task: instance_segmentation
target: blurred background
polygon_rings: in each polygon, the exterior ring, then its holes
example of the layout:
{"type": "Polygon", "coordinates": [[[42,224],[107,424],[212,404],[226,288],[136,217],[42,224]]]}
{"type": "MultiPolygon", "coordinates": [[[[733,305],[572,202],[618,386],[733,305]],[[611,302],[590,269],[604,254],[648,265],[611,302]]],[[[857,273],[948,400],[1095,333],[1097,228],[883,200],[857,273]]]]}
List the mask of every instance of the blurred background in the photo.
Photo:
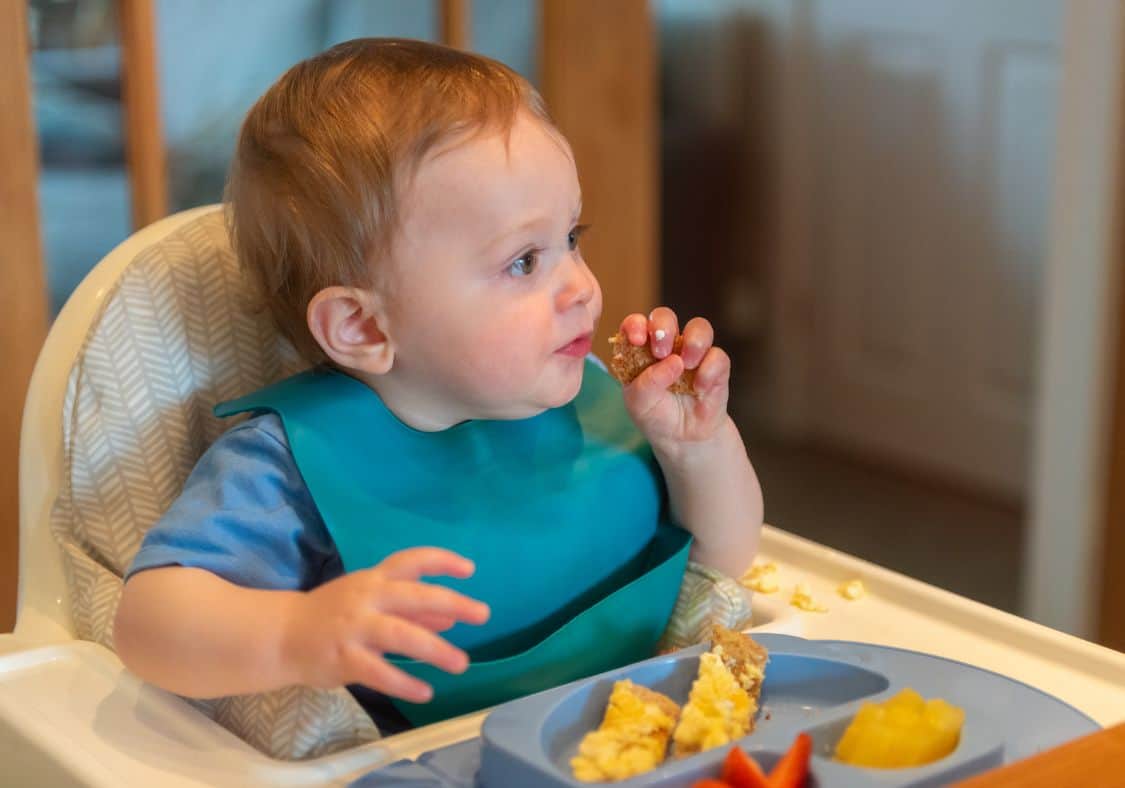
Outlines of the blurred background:
{"type": "MultiPolygon", "coordinates": [[[[734,360],[733,408],[764,486],[767,520],[774,525],[1009,611],[1028,611],[1024,587],[1041,348],[1063,42],[1064,0],[656,0],[648,4],[654,37],[657,298],[686,316],[709,316],[734,360]]],[[[170,212],[219,200],[238,125],[253,100],[290,65],[343,39],[376,34],[439,40],[438,3],[388,0],[155,0],[156,50],[170,212]]],[[[51,310],[57,311],[90,267],[132,231],[123,129],[120,33],[112,0],[31,0],[33,101],[40,151],[39,200],[51,310]]],[[[501,60],[541,85],[540,6],[536,0],[472,0],[468,31],[469,48],[501,60]]],[[[575,61],[582,59],[583,39],[571,41],[575,61]]]]}

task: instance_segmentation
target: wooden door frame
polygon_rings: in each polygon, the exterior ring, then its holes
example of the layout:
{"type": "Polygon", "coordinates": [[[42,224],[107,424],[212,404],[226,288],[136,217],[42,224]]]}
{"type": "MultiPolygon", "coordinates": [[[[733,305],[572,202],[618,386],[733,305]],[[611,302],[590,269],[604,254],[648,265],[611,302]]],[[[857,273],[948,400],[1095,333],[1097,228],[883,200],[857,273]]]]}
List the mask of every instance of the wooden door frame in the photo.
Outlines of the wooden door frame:
{"type": "Polygon", "coordinates": [[[122,104],[126,159],[133,232],[167,215],[169,203],[167,161],[161,114],[155,13],[152,0],[116,0],[121,56],[122,104]]]}
{"type": "MultiPolygon", "coordinates": [[[[1109,421],[1108,446],[1106,452],[1105,503],[1102,531],[1101,560],[1098,595],[1098,641],[1110,647],[1125,652],[1125,75],[1121,80],[1118,104],[1121,108],[1116,137],[1119,151],[1116,173],[1114,217],[1116,221],[1112,265],[1117,280],[1115,314],[1115,348],[1110,362],[1113,366],[1109,421]]],[[[1125,55],[1118,67],[1125,72],[1125,55]]]]}
{"type": "Polygon", "coordinates": [[[659,200],[657,116],[658,95],[654,22],[647,0],[543,0],[541,7],[540,84],[549,112],[569,141],[577,163],[583,197],[583,219],[593,227],[582,243],[583,253],[598,278],[604,294],[603,315],[595,337],[594,352],[604,357],[608,337],[615,333],[623,317],[632,312],[647,312],[657,305],[659,274],[658,228],[659,200]]]}
{"type": "Polygon", "coordinates": [[[1125,570],[1125,554],[1117,528],[1107,529],[1107,517],[1120,516],[1122,472],[1119,462],[1111,468],[1110,457],[1121,457],[1122,425],[1114,426],[1113,403],[1125,394],[1114,390],[1114,359],[1125,351],[1117,313],[1121,250],[1122,142],[1125,137],[1125,8],[1114,0],[1067,4],[1062,41],[1063,64],[1057,113],[1058,122],[1048,261],[1044,278],[1038,400],[1034,423],[1033,479],[1025,557],[1023,613],[1036,621],[1087,638],[1097,638],[1108,620],[1125,618],[1125,605],[1117,594],[1119,584],[1103,580],[1125,570]],[[1116,434],[1117,446],[1110,442],[1111,429],[1116,434]]]}
{"type": "Polygon", "coordinates": [[[0,240],[5,286],[0,292],[0,358],[4,358],[5,384],[0,392],[0,632],[12,631],[15,621],[18,561],[18,476],[20,433],[25,394],[35,361],[47,333],[47,300],[38,217],[38,151],[32,108],[29,41],[26,0],[0,0],[0,116],[0,159],[5,163],[0,178],[0,240]]]}

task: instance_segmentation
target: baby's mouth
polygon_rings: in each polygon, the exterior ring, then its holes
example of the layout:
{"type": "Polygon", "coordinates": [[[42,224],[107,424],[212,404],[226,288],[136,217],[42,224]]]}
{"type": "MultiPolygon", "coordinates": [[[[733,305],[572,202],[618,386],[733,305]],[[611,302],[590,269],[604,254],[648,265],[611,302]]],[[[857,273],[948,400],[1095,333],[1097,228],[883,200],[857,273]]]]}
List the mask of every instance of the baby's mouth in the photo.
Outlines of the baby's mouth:
{"type": "Polygon", "coordinates": [[[558,349],[556,353],[572,357],[584,357],[590,352],[592,345],[592,333],[585,333],[558,349]]]}

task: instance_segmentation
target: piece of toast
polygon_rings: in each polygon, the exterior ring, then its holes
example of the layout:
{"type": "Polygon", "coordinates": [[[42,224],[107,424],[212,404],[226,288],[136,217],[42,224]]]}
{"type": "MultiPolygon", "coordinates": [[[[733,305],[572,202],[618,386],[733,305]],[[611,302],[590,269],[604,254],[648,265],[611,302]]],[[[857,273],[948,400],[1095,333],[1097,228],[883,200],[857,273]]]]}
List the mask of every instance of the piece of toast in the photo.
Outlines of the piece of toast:
{"type": "MultiPolygon", "coordinates": [[[[632,345],[624,334],[618,333],[611,338],[612,352],[608,366],[610,373],[624,385],[628,385],[642,372],[656,362],[649,344],[638,346],[632,345]]],[[[681,394],[694,394],[693,386],[696,370],[685,369],[678,379],[669,388],[669,392],[681,394]]],[[[674,340],[672,353],[678,354],[682,351],[683,339],[681,334],[674,340]]]]}
{"type": "Polygon", "coordinates": [[[698,673],[673,735],[674,755],[682,757],[727,744],[752,732],[768,655],[766,649],[746,635],[715,625],[713,632],[711,650],[701,655],[698,673]]]}
{"type": "Polygon", "coordinates": [[[764,678],[765,667],[768,660],[768,651],[749,636],[715,624],[712,634],[712,651],[718,654],[720,648],[723,662],[750,696],[756,709],[761,690],[761,684],[764,678]]]}
{"type": "Polygon", "coordinates": [[[603,720],[598,728],[585,736],[579,746],[578,753],[570,762],[574,778],[584,782],[618,781],[649,771],[663,762],[671,736],[680,714],[680,707],[665,695],[646,687],[634,684],[630,679],[616,681],[609,698],[603,720]]]}

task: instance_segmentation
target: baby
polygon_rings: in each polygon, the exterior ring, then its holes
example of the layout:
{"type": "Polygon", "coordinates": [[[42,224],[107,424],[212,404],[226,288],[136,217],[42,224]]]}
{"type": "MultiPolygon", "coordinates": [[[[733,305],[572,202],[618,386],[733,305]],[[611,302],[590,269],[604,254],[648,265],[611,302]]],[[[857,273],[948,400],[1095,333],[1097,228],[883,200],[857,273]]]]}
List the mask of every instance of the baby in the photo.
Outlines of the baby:
{"type": "Polygon", "coordinates": [[[349,688],[385,733],[443,718],[651,656],[672,612],[688,562],[737,578],[754,558],[763,515],[760,487],[727,407],[730,364],[707,321],[696,317],[682,327],[667,307],[623,318],[619,331],[633,346],[648,346],[657,361],[623,388],[588,353],[603,304],[599,285],[580,252],[582,198],[572,153],[532,87],[507,67],[486,58],[413,40],[362,39],[344,43],[293,67],[251,108],[240,134],[227,191],[233,247],[279,329],[313,365],[310,370],[215,409],[219,415],[254,414],[221,436],[199,460],[180,496],[147,535],[128,573],[115,624],[115,644],[124,663],[140,677],[183,696],[206,697],[267,691],[290,685],[349,688]],[[694,370],[693,394],[668,391],[685,370],[694,370]]]}

